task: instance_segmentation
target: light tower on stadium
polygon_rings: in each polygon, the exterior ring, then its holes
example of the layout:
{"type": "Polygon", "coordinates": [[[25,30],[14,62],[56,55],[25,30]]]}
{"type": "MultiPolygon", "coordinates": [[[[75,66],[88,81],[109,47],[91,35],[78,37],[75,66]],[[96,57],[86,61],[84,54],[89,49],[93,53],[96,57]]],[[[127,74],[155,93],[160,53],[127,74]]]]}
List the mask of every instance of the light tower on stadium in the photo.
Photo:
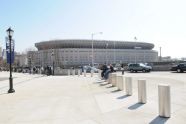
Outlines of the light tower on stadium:
{"type": "Polygon", "coordinates": [[[92,44],[92,68],[94,65],[94,49],[93,51],[94,47],[93,45],[95,44],[93,42],[95,41],[93,39],[94,35],[101,34],[103,34],[103,32],[95,32],[97,33],[93,33],[91,34],[92,44]]]}
{"type": "Polygon", "coordinates": [[[54,75],[54,56],[55,58],[54,54],[55,56],[54,51],[53,49],[51,54],[52,66],[53,69],[52,70],[52,75],[54,75]]]}

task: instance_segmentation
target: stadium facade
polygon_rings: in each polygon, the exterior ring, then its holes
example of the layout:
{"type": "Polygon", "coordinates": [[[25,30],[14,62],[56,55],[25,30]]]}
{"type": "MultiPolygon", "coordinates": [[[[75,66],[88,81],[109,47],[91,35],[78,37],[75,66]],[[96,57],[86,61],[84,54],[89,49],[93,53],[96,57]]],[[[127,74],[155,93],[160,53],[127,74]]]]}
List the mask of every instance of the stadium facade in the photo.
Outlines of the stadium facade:
{"type": "Polygon", "coordinates": [[[90,65],[91,65],[92,61],[92,49],[93,51],[93,59],[94,63],[104,64],[105,63],[109,64],[120,63],[125,63],[144,62],[142,63],[150,62],[154,62],[158,61],[158,52],[151,49],[155,48],[154,47],[154,44],[150,43],[140,42],[118,41],[100,40],[96,40],[74,39],[65,39],[63,40],[55,40],[45,41],[37,43],[35,43],[35,47],[39,50],[37,51],[30,51],[28,54],[28,59],[30,59],[32,65],[45,67],[46,66],[51,66],[54,61],[55,67],[75,66],[90,65]],[[93,50],[92,48],[93,45],[93,50]]]}

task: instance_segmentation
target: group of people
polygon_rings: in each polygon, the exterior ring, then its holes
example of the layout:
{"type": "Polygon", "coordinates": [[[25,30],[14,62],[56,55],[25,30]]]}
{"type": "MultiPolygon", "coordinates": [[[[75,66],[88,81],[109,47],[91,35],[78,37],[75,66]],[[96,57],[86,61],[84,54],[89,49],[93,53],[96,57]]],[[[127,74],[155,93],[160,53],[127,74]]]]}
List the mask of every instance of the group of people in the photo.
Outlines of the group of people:
{"type": "Polygon", "coordinates": [[[112,65],[110,64],[108,67],[105,63],[104,66],[103,64],[101,68],[102,72],[101,75],[102,79],[103,79],[107,80],[109,76],[109,72],[110,73],[114,72],[114,69],[112,65]]]}
{"type": "Polygon", "coordinates": [[[32,74],[46,74],[48,76],[53,74],[53,70],[52,67],[48,66],[44,67],[38,67],[40,68],[37,67],[29,68],[29,73],[32,74]]]}
{"type": "MultiPolygon", "coordinates": [[[[112,73],[117,71],[115,70],[114,70],[113,66],[111,64],[108,66],[105,64],[101,66],[101,71],[102,69],[101,75],[102,79],[103,79],[107,80],[109,77],[109,73],[112,73]]],[[[122,63],[121,67],[122,75],[124,75],[124,66],[122,63]]]]}
{"type": "Polygon", "coordinates": [[[48,75],[46,76],[53,75],[53,68],[49,66],[45,66],[47,67],[42,67],[41,69],[41,73],[44,74],[48,75]]]}

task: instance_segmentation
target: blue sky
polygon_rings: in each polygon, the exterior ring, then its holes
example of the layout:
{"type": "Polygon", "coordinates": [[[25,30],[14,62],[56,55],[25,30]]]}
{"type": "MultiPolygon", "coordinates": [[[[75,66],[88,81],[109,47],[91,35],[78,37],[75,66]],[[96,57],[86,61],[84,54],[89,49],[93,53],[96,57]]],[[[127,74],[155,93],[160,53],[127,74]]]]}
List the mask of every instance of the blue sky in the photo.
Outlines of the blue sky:
{"type": "Polygon", "coordinates": [[[150,42],[156,44],[154,49],[159,51],[159,47],[162,47],[162,56],[182,57],[186,57],[186,51],[185,47],[186,37],[186,1],[182,0],[0,0],[0,43],[4,47],[5,43],[6,29],[10,26],[15,30],[14,37],[16,44],[16,51],[22,52],[27,48],[34,46],[34,43],[45,40],[58,39],[77,39],[75,38],[87,39],[91,39],[91,33],[98,32],[103,32],[103,35],[95,35],[95,39],[134,41],[134,37],[136,36],[138,41],[150,42]]]}

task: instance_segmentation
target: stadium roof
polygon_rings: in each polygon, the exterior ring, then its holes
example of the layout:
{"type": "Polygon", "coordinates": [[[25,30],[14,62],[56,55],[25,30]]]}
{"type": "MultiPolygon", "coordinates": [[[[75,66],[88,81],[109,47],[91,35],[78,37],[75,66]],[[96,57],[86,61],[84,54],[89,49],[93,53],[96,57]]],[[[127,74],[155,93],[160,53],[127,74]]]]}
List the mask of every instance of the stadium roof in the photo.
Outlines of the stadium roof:
{"type": "MultiPolygon", "coordinates": [[[[36,48],[39,50],[53,49],[68,48],[92,48],[92,40],[78,39],[65,39],[61,40],[55,40],[45,41],[37,43],[35,43],[36,48]]],[[[104,48],[111,49],[133,49],[137,48],[150,50],[154,48],[154,44],[150,43],[143,42],[139,42],[123,41],[119,41],[101,40],[93,40],[93,47],[96,49],[106,49],[104,48]]]]}

